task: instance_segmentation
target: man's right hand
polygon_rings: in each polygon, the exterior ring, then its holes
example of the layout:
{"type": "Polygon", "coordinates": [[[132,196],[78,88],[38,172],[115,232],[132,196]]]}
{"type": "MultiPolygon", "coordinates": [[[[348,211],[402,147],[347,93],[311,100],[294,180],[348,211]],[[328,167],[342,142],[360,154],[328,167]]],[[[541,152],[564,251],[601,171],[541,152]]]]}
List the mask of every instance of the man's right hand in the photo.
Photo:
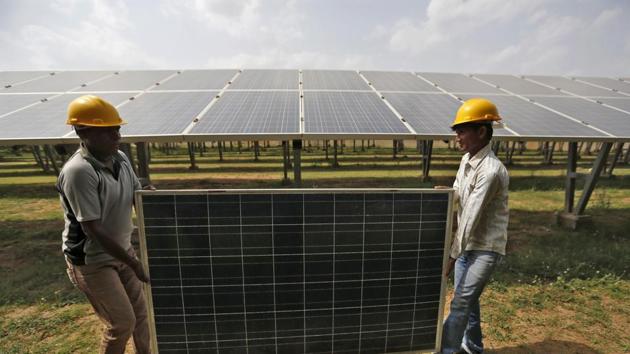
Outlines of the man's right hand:
{"type": "Polygon", "coordinates": [[[136,258],[134,258],[134,260],[130,266],[136,275],[139,280],[145,283],[148,283],[150,279],[149,278],[144,270],[142,263],[136,258]]]}

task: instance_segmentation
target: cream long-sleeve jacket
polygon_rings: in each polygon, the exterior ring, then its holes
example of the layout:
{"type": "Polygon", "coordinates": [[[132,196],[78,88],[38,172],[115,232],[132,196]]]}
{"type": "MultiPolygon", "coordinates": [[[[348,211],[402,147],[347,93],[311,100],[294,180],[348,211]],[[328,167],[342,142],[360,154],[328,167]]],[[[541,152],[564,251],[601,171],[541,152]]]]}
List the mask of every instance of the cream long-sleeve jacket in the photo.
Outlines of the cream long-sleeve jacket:
{"type": "Polygon", "coordinates": [[[457,207],[458,227],[451,248],[450,257],[457,258],[465,251],[477,250],[495,252],[505,255],[509,214],[508,207],[508,191],[509,177],[506,169],[491,149],[491,143],[487,145],[471,157],[468,153],[463,156],[453,187],[455,191],[455,202],[457,207]]]}

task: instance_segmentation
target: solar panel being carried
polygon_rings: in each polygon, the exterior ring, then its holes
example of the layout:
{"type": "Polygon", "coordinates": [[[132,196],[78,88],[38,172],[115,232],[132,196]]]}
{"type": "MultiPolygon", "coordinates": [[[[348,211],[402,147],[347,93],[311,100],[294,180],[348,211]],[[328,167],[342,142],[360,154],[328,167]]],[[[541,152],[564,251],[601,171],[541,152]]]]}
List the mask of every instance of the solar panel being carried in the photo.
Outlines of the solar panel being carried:
{"type": "Polygon", "coordinates": [[[235,89],[258,90],[298,90],[299,82],[299,72],[296,70],[244,70],[228,88],[230,90],[235,89]]]}
{"type": "Polygon", "coordinates": [[[362,71],[361,74],[367,78],[375,89],[376,89],[380,92],[389,91],[402,91],[425,92],[440,92],[436,87],[419,78],[415,75],[409,72],[397,72],[375,71],[362,71]]]}
{"type": "Polygon", "coordinates": [[[152,91],[173,90],[219,90],[223,89],[237,72],[236,70],[186,70],[162,84],[152,89],[152,91]]]}
{"type": "Polygon", "coordinates": [[[181,135],[186,128],[192,123],[194,118],[212,101],[217,92],[152,92],[150,91],[146,93],[120,107],[119,111],[122,117],[129,123],[122,132],[124,136],[174,136],[181,135]]]}
{"type": "Polygon", "coordinates": [[[361,78],[357,72],[345,70],[303,70],[303,90],[335,90],[366,91],[371,89],[367,83],[361,78]]]}
{"type": "Polygon", "coordinates": [[[412,134],[407,128],[375,92],[336,92],[313,91],[304,93],[304,112],[305,134],[322,134],[412,134]]]}
{"type": "Polygon", "coordinates": [[[193,135],[204,135],[229,134],[254,136],[258,134],[274,134],[299,133],[299,91],[227,91],[221,97],[200,119],[188,134],[193,135]]]}
{"type": "Polygon", "coordinates": [[[431,190],[362,190],[161,191],[137,194],[143,260],[148,264],[151,281],[148,297],[153,309],[150,321],[155,333],[153,345],[161,352],[232,353],[373,353],[438,350],[443,311],[444,287],[442,271],[447,255],[445,251],[450,229],[451,192],[431,190]]]}

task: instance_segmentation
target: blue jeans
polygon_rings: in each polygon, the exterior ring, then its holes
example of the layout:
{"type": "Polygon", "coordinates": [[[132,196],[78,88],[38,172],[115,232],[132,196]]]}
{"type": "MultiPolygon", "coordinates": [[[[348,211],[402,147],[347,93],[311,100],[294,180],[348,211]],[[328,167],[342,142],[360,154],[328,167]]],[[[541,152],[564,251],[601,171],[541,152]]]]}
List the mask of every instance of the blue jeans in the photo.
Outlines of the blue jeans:
{"type": "Polygon", "coordinates": [[[442,353],[449,354],[459,351],[463,342],[474,352],[482,353],[483,349],[482,336],[480,322],[480,312],[479,299],[482,292],[497,264],[503,258],[500,254],[489,251],[465,251],[457,260],[455,264],[454,275],[455,292],[452,300],[450,313],[443,326],[442,339],[442,353]]]}

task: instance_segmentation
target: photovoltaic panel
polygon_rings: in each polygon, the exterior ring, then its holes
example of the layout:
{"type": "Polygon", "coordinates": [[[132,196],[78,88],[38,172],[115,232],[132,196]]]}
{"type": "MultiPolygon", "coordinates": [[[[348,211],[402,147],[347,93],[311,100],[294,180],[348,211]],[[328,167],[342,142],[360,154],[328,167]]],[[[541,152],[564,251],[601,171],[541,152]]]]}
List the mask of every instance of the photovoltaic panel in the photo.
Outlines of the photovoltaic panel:
{"type": "MultiPolygon", "coordinates": [[[[496,104],[505,125],[523,137],[547,137],[596,138],[606,137],[606,135],[592,128],[569,119],[551,111],[536,105],[530,102],[514,96],[497,96],[485,96],[496,104]]],[[[472,96],[465,96],[464,99],[472,98],[472,96]]]]}
{"type": "MultiPolygon", "coordinates": [[[[2,129],[0,129],[0,140],[37,138],[48,139],[60,138],[71,131],[71,127],[65,124],[67,115],[67,109],[69,102],[83,94],[65,94],[60,96],[8,115],[0,119],[2,123],[2,129]]],[[[115,105],[122,103],[129,98],[130,93],[109,93],[107,94],[100,94],[99,96],[115,105]]],[[[125,129],[123,126],[122,130],[123,134],[125,129]]]]}
{"type": "Polygon", "coordinates": [[[449,227],[450,193],[431,190],[288,190],[229,191],[161,191],[150,193],[140,192],[138,198],[142,256],[151,276],[150,299],[155,337],[153,341],[159,352],[218,353],[373,353],[437,350],[443,300],[442,266],[446,256],[445,248],[449,227]]]}
{"type": "Polygon", "coordinates": [[[82,88],[76,91],[83,92],[106,91],[137,91],[144,90],[157,83],[165,79],[177,71],[163,70],[156,70],[154,71],[123,71],[102,80],[82,88]]]}
{"type": "Polygon", "coordinates": [[[362,71],[361,74],[363,74],[377,90],[381,92],[386,91],[405,91],[428,92],[440,92],[437,88],[421,79],[409,72],[397,72],[375,71],[362,71]]]}
{"type": "Polygon", "coordinates": [[[50,72],[42,71],[0,71],[0,85],[3,87],[25,81],[50,75],[50,72]]]}
{"type": "Polygon", "coordinates": [[[598,98],[599,101],[614,107],[630,112],[630,97],[626,98],[598,98]]]}
{"type": "Polygon", "coordinates": [[[299,86],[299,72],[296,70],[243,70],[243,72],[235,79],[233,83],[228,89],[248,89],[252,90],[263,89],[288,90],[298,90],[299,86]]]}
{"type": "Polygon", "coordinates": [[[186,70],[162,84],[152,89],[152,91],[171,90],[193,90],[206,89],[221,90],[236,73],[236,70],[186,70]]]}
{"type": "Polygon", "coordinates": [[[57,72],[53,75],[48,76],[43,78],[15,85],[2,91],[8,93],[58,92],[65,92],[73,89],[80,88],[80,86],[89,82],[109,75],[112,72],[100,71],[67,71],[65,72],[57,72]]]}
{"type": "Polygon", "coordinates": [[[192,123],[194,118],[207,106],[218,92],[148,92],[120,107],[119,111],[121,115],[128,123],[122,132],[124,136],[146,136],[175,135],[182,134],[186,127],[192,123]]]}
{"type": "Polygon", "coordinates": [[[554,76],[537,76],[534,75],[525,77],[556,88],[560,88],[572,93],[583,96],[599,96],[620,97],[624,97],[621,94],[604,89],[599,88],[575,81],[567,78],[554,76]]]}
{"type": "Polygon", "coordinates": [[[523,79],[512,75],[486,74],[475,74],[474,76],[488,82],[499,86],[513,93],[520,95],[546,95],[567,96],[567,94],[561,92],[523,79]]]}
{"type": "Polygon", "coordinates": [[[379,96],[372,92],[330,92],[314,91],[304,93],[304,115],[305,133],[347,133],[406,134],[410,132],[379,96]]]}
{"type": "Polygon", "coordinates": [[[332,70],[303,70],[303,90],[370,90],[371,89],[364,80],[360,77],[358,73],[354,71],[332,70]]]}
{"type": "Polygon", "coordinates": [[[4,94],[0,96],[0,116],[18,109],[40,101],[41,99],[45,98],[45,95],[39,94],[4,94]]]}
{"type": "Polygon", "coordinates": [[[418,73],[419,75],[436,84],[446,91],[453,93],[472,93],[479,94],[494,93],[501,94],[503,92],[491,86],[478,81],[463,74],[445,73],[418,73]]]}
{"type": "Polygon", "coordinates": [[[385,93],[385,98],[418,134],[423,135],[436,135],[453,136],[454,134],[450,127],[454,116],[462,103],[447,94],[395,93],[385,93]]]}
{"type": "Polygon", "coordinates": [[[577,79],[587,82],[591,83],[611,89],[615,89],[622,92],[630,94],[630,83],[620,80],[608,78],[600,77],[577,77],[577,79]]]}
{"type": "Polygon", "coordinates": [[[278,133],[299,133],[299,93],[295,91],[243,91],[239,92],[225,92],[217,102],[201,117],[199,121],[190,132],[190,134],[246,134],[267,133],[271,134],[278,133]]]}
{"type": "Polygon", "coordinates": [[[577,97],[532,97],[535,101],[556,110],[566,114],[605,131],[613,136],[626,138],[630,137],[630,115],[577,97]]]}

